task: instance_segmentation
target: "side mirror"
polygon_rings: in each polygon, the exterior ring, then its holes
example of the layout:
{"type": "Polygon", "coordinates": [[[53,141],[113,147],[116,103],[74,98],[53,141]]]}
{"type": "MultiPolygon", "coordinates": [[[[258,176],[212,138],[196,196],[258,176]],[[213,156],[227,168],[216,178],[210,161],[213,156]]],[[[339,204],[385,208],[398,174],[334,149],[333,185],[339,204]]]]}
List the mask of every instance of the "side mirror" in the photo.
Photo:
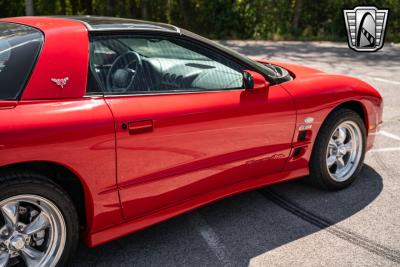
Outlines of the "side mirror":
{"type": "Polygon", "coordinates": [[[269,86],[269,82],[265,80],[264,76],[256,72],[248,70],[245,70],[243,74],[243,80],[244,86],[246,90],[256,90],[267,89],[269,86]]]}

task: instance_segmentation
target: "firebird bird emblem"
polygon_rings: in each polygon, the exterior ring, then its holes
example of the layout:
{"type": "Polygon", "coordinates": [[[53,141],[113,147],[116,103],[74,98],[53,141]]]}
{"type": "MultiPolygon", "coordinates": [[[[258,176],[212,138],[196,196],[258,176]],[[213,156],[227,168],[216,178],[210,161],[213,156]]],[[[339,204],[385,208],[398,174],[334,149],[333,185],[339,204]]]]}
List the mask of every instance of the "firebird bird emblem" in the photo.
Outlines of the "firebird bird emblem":
{"type": "Polygon", "coordinates": [[[54,83],[62,88],[64,88],[64,85],[65,87],[69,79],[69,77],[65,77],[65,78],[58,79],[54,78],[51,78],[51,81],[55,82],[54,83]]]}

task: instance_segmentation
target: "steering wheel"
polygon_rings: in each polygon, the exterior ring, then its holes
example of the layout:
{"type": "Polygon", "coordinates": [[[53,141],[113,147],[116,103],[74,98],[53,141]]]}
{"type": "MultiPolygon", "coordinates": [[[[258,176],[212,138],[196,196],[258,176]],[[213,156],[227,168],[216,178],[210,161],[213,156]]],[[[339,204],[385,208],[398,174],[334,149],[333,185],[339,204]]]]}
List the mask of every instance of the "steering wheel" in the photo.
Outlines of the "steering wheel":
{"type": "Polygon", "coordinates": [[[106,81],[106,90],[110,92],[119,92],[124,93],[128,91],[132,86],[137,77],[139,77],[141,72],[143,68],[141,56],[137,52],[133,51],[127,51],[116,58],[112,64],[107,74],[106,81]]]}

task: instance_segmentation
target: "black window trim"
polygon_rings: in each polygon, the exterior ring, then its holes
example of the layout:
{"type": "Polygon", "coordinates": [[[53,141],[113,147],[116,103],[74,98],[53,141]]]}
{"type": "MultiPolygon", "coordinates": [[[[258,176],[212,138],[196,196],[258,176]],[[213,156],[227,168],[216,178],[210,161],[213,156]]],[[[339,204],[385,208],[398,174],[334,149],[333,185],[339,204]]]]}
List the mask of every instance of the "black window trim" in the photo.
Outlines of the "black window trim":
{"type": "MultiPolygon", "coordinates": [[[[95,85],[103,91],[99,92],[86,93],[86,96],[91,97],[91,96],[96,97],[100,96],[109,97],[141,96],[168,95],[203,93],[215,92],[240,91],[246,90],[243,88],[213,89],[197,90],[193,89],[157,91],[141,91],[122,94],[118,93],[114,94],[105,91],[103,84],[99,81],[97,75],[94,74],[90,62],[92,37],[101,36],[142,36],[158,38],[161,37],[170,37],[182,40],[191,43],[204,49],[207,49],[222,56],[228,60],[232,61],[241,66],[245,69],[255,71],[260,73],[261,71],[247,64],[241,60],[226,52],[204,42],[177,32],[168,32],[160,31],[156,33],[153,31],[123,30],[99,31],[89,31],[89,57],[88,68],[95,78],[97,85],[95,85]]],[[[89,90],[87,85],[86,92],[89,90]]]]}

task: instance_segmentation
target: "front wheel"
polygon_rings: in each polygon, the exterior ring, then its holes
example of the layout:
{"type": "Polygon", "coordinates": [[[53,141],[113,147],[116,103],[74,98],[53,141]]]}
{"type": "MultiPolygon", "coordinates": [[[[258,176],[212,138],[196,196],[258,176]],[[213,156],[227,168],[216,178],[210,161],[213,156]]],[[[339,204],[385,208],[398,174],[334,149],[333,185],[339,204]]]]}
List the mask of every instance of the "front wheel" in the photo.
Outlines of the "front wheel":
{"type": "Polygon", "coordinates": [[[309,180],[320,187],[327,189],[337,190],[346,187],[352,183],[361,170],[365,154],[366,138],[366,129],[363,121],[359,115],[352,110],[344,109],[339,109],[330,114],[322,126],[316,140],[310,162],[310,175],[309,180]]]}
{"type": "Polygon", "coordinates": [[[63,190],[49,180],[42,176],[30,173],[0,175],[0,267],[11,266],[62,266],[66,264],[71,252],[75,249],[78,239],[79,232],[77,214],[71,200],[63,190]]]}

